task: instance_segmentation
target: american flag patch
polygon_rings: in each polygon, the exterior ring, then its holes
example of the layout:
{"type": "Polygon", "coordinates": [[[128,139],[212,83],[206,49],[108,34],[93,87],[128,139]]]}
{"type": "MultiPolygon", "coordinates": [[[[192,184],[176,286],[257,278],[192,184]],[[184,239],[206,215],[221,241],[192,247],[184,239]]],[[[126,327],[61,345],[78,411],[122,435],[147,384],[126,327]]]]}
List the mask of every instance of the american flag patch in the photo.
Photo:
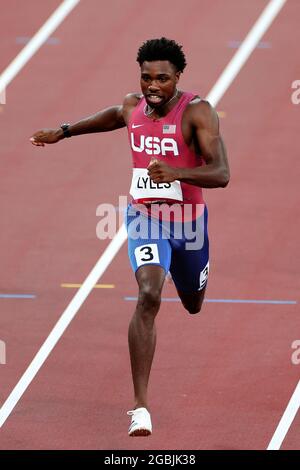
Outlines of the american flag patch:
{"type": "Polygon", "coordinates": [[[176,132],[176,125],[163,125],[163,134],[175,134],[176,132]]]}

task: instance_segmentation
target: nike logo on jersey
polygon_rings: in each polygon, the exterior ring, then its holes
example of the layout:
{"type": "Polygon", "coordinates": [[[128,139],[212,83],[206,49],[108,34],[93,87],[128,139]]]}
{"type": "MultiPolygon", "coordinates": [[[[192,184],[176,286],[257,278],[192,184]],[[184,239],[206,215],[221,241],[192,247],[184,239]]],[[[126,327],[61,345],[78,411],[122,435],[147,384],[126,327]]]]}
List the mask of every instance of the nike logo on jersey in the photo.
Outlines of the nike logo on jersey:
{"type": "Polygon", "coordinates": [[[133,129],[136,128],[143,126],[145,124],[140,124],[138,125],[132,124],[132,127],[133,129]]]}

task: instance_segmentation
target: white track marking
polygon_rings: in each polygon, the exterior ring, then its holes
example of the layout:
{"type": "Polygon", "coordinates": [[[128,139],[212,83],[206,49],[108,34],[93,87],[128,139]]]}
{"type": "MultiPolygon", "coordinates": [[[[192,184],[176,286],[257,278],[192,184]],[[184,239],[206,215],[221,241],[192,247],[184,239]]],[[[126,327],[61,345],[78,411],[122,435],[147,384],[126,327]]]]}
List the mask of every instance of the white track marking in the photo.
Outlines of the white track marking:
{"type": "MultiPolygon", "coordinates": [[[[76,294],[58,322],[25,372],[5,402],[0,410],[0,428],[4,423],[49,355],[71,321],[74,317],[100,277],[105,271],[107,267],[114,258],[125,241],[127,237],[125,226],[123,224],[114,238],[91,272],[86,280],[76,294]]],[[[222,97],[238,73],[245,63],[247,59],[258,43],[276,15],[273,9],[275,3],[277,7],[277,14],[280,10],[278,4],[284,5],[285,1],[271,0],[268,6],[263,12],[258,20],[259,23],[262,15],[264,18],[264,27],[260,27],[260,34],[256,34],[254,42],[252,39],[252,48],[247,57],[239,55],[239,50],[244,47],[244,43],[251,34],[253,28],[256,28],[256,23],[234,56],[229,63],[226,69],[230,68],[233,61],[238,63],[235,66],[235,74],[231,75],[231,78],[222,74],[206,98],[215,106],[222,97]],[[266,17],[266,10],[269,12],[266,17]]]]}
{"type": "Polygon", "coordinates": [[[80,288],[75,295],[46,340],[21,378],[5,402],[0,410],[0,427],[1,427],[37,373],[55,346],[87,297],[90,293],[94,286],[105,271],[127,238],[127,233],[124,223],[117,234],[108,246],[80,288]]]}
{"type": "Polygon", "coordinates": [[[286,2],[286,0],[271,0],[266,7],[252,28],[235,54],[208,95],[207,99],[214,107],[222,97],[240,71],[243,66],[251,54],[286,2]]]}
{"type": "Polygon", "coordinates": [[[74,8],[78,4],[80,0],[64,0],[61,4],[48,19],[10,64],[0,76],[0,94],[5,91],[6,88],[9,84],[26,64],[44,43],[63,21],[66,17],[74,8]]]}
{"type": "Polygon", "coordinates": [[[266,450],[279,450],[297,413],[300,407],[300,381],[299,381],[289,402],[285,411],[269,444],[266,450]]]}

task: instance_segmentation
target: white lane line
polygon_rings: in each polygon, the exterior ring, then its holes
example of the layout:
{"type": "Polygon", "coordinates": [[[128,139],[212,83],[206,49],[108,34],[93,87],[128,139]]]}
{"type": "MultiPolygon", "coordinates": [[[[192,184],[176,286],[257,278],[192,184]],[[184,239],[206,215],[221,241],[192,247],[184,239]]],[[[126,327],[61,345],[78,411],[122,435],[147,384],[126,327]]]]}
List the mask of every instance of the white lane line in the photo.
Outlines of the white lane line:
{"type": "Polygon", "coordinates": [[[300,379],[297,385],[284,413],[268,446],[266,450],[279,450],[298,411],[300,407],[300,379]]]}
{"type": "Polygon", "coordinates": [[[284,5],[287,0],[271,0],[266,7],[254,25],[233,57],[210,92],[207,98],[214,106],[222,97],[232,83],[251,54],[284,5]]]}
{"type": "MultiPolygon", "coordinates": [[[[63,334],[65,330],[74,317],[86,298],[90,293],[102,274],[104,273],[107,267],[116,255],[127,238],[126,230],[123,224],[114,238],[111,242],[106,250],[99,260],[86,280],[76,294],[58,322],[25,372],[5,402],[0,410],[0,428],[2,426],[37,373],[44,363],[57,342],[63,334]]],[[[230,84],[224,77],[223,81],[218,80],[216,84],[206,98],[215,106],[222,97],[228,88],[230,84]]],[[[259,42],[264,33],[271,23],[266,17],[266,28],[257,36],[256,41],[259,42]]],[[[239,71],[245,63],[245,60],[240,60],[239,71]]],[[[230,62],[235,60],[238,51],[230,62]]],[[[275,2],[271,0],[270,5],[275,2]]],[[[256,43],[255,43],[252,50],[254,50],[256,43]]]]}
{"type": "Polygon", "coordinates": [[[75,295],[46,340],[21,378],[3,405],[0,410],[0,428],[2,426],[21,397],[57,343],[72,320],[100,277],[105,271],[127,238],[127,233],[124,223],[117,234],[108,246],[82,285],[75,295]]]}
{"type": "Polygon", "coordinates": [[[9,84],[44,43],[64,20],[69,13],[73,10],[80,0],[64,0],[27,44],[9,65],[0,76],[0,95],[5,92],[6,88],[9,84]]]}

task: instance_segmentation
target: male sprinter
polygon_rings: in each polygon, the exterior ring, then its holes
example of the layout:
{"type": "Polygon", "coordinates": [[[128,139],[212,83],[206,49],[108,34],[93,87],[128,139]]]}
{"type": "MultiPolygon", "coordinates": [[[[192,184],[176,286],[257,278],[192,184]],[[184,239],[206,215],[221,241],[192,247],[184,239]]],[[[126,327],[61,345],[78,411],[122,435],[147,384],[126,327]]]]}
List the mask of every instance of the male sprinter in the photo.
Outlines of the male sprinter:
{"type": "Polygon", "coordinates": [[[134,93],[126,96],[122,105],[110,107],[74,124],[63,124],[59,129],[47,129],[36,132],[31,138],[32,145],[40,146],[55,143],[64,138],[89,133],[111,131],[127,126],[133,161],[133,174],[130,192],[132,200],[127,212],[128,252],[139,288],[137,305],[129,326],[128,336],[135,401],[134,410],[127,412],[131,417],[129,436],[147,436],[153,433],[147,398],[147,388],[156,342],[155,318],[159,310],[162,290],[166,274],[170,272],[183,305],[189,313],[194,314],[200,311],[204,297],[209,268],[208,257],[207,212],[202,195],[202,188],[226,187],[229,180],[229,168],[224,144],[219,132],[219,125],[217,113],[208,102],[191,93],[180,91],[177,86],[181,74],[186,66],[186,62],[182,47],[172,40],[161,38],[146,41],[139,49],[137,57],[141,72],[140,81],[142,94],[134,93]],[[145,232],[137,235],[137,217],[145,232]],[[146,224],[141,224],[142,219],[146,224]]]}

